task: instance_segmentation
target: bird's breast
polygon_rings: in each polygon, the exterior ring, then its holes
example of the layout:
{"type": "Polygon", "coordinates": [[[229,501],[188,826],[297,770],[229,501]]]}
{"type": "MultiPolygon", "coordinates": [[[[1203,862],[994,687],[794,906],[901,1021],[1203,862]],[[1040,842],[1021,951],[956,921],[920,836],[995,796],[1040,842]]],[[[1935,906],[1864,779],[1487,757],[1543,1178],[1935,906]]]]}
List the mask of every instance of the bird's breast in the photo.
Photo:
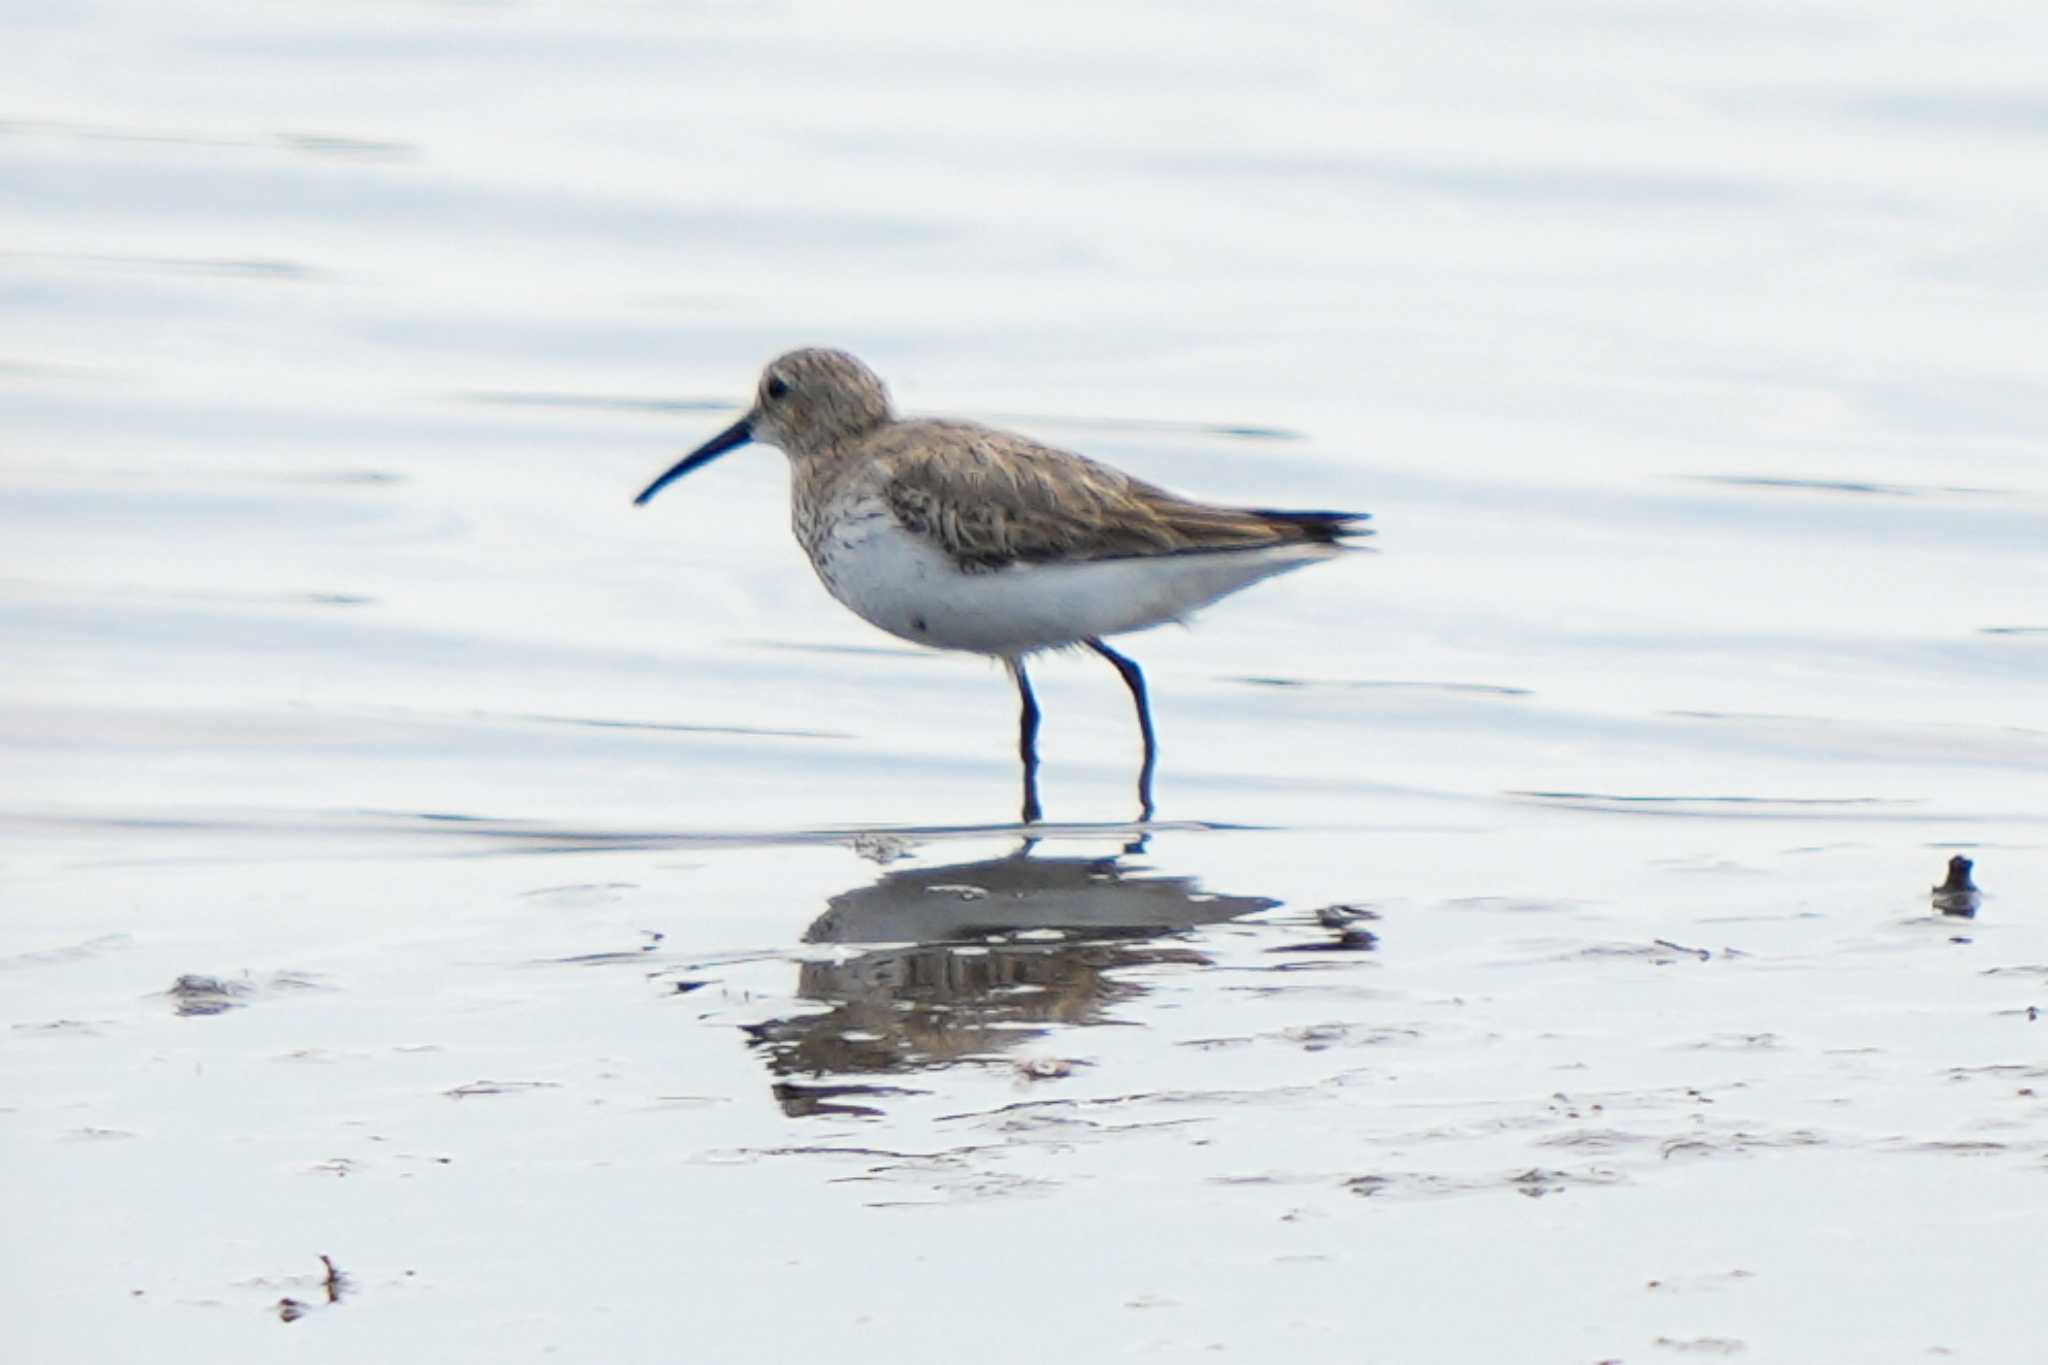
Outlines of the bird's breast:
{"type": "Polygon", "coordinates": [[[795,531],[822,583],[838,601],[872,624],[901,638],[942,647],[956,647],[934,638],[931,605],[944,596],[945,581],[959,572],[948,556],[925,536],[903,526],[880,497],[857,497],[796,513],[795,531]]]}
{"type": "Polygon", "coordinates": [[[846,498],[798,520],[798,534],[821,581],[837,600],[871,624],[899,638],[937,648],[1013,656],[1163,624],[1260,579],[1340,552],[1328,546],[1298,544],[1245,551],[1185,554],[987,568],[959,564],[928,532],[902,524],[879,496],[846,498]]]}

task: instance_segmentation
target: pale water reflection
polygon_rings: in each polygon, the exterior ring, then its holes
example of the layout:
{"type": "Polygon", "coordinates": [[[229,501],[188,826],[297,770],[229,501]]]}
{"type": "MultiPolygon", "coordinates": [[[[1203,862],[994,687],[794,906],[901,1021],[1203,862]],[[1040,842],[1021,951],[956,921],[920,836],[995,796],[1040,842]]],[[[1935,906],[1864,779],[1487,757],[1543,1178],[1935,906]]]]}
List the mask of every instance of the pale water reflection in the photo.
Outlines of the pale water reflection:
{"type": "MultiPolygon", "coordinates": [[[[961,1063],[986,1064],[1062,1029],[1113,1022],[1115,1008],[1146,991],[1134,969],[1209,966],[1210,960],[1184,940],[1184,931],[1256,914],[1279,904],[1269,897],[1205,894],[1195,878],[1157,875],[1123,854],[1104,857],[1033,856],[1034,840],[999,858],[886,871],[874,882],[839,893],[803,934],[805,944],[890,946],[800,963],[796,993],[804,1002],[828,1007],[744,1026],[776,1076],[813,1078],[916,1071],[961,1063]]],[[[776,1089],[787,1113],[820,1113],[820,1086],[785,1082],[776,1089]]],[[[827,1084],[834,1101],[842,1099],[849,1087],[827,1084]]],[[[829,1113],[869,1113],[837,1103],[829,1113]]]]}

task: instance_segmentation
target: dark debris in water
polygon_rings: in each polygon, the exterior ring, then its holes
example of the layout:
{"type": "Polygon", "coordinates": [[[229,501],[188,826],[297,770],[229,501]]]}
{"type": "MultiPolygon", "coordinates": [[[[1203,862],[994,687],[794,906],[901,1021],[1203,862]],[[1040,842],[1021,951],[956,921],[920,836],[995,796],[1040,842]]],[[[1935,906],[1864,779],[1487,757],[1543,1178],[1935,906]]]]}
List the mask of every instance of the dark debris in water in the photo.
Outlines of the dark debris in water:
{"type": "Polygon", "coordinates": [[[186,974],[178,977],[166,993],[173,1002],[176,1013],[182,1016],[207,1016],[220,1014],[243,1006],[253,989],[249,984],[200,974],[186,974]]]}
{"type": "Polygon", "coordinates": [[[1981,906],[1981,892],[1972,879],[1974,864],[1970,858],[1957,854],[1949,859],[1946,878],[1943,882],[1931,888],[1930,898],[1932,906],[1944,915],[1973,919],[1981,906]]]}
{"type": "Polygon", "coordinates": [[[246,977],[231,979],[196,973],[180,975],[164,994],[172,1000],[176,1013],[181,1016],[208,1016],[221,1014],[245,1006],[261,992],[269,991],[321,989],[320,983],[313,978],[292,973],[276,973],[259,983],[246,977]]]}
{"type": "Polygon", "coordinates": [[[325,1303],[317,1304],[287,1296],[279,1299],[274,1309],[283,1323],[296,1322],[318,1307],[338,1304],[345,1293],[354,1288],[350,1277],[338,1267],[329,1255],[321,1254],[319,1258],[325,1270],[319,1284],[325,1303]]]}

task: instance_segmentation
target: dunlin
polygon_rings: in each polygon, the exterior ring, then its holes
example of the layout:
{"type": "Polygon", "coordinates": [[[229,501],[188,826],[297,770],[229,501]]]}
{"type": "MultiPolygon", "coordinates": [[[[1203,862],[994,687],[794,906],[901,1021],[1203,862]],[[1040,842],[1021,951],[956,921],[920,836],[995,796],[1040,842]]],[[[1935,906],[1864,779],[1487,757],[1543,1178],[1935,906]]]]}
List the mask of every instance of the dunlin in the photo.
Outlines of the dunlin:
{"type": "Polygon", "coordinates": [[[854,613],[888,633],[922,645],[1000,658],[1019,689],[1025,822],[1040,820],[1036,744],[1040,713],[1025,669],[1026,656],[1044,650],[1084,645],[1114,666],[1133,696],[1144,749],[1138,785],[1142,818],[1150,818],[1157,748],[1144,679],[1137,664],[1104,643],[1103,638],[1171,622],[1262,579],[1345,553],[1347,540],[1365,535],[1366,514],[1236,508],[1188,500],[1079,455],[966,421],[898,419],[882,381],[858,359],[840,350],[802,348],[768,364],[747,414],[663,473],[634,500],[642,505],[670,483],[750,440],[781,448],[791,462],[793,531],[827,590],[854,613]]]}

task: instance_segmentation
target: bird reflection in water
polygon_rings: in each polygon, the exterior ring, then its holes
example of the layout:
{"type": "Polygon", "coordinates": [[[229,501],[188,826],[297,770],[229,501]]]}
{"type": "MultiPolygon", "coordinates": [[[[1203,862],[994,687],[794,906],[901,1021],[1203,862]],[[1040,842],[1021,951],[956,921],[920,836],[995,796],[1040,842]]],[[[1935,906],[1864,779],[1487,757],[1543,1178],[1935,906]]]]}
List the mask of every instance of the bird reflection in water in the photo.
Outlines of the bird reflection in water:
{"type": "Polygon", "coordinates": [[[1123,974],[1130,968],[1170,964],[1205,966],[1209,960],[1190,946],[1157,941],[1198,926],[1224,922],[1278,905],[1272,898],[1207,894],[1193,877],[1151,875],[1114,857],[1033,857],[1031,842],[1004,858],[888,872],[871,884],[836,895],[803,937],[808,944],[891,944],[844,959],[801,963],[797,993],[830,1008],[746,1026],[776,1078],[776,1099],[790,1116],[879,1113],[852,1100],[902,1091],[868,1082],[808,1083],[789,1078],[873,1077],[989,1060],[1058,1026],[1102,1023],[1113,1006],[1144,993],[1146,987],[1123,974]]]}

